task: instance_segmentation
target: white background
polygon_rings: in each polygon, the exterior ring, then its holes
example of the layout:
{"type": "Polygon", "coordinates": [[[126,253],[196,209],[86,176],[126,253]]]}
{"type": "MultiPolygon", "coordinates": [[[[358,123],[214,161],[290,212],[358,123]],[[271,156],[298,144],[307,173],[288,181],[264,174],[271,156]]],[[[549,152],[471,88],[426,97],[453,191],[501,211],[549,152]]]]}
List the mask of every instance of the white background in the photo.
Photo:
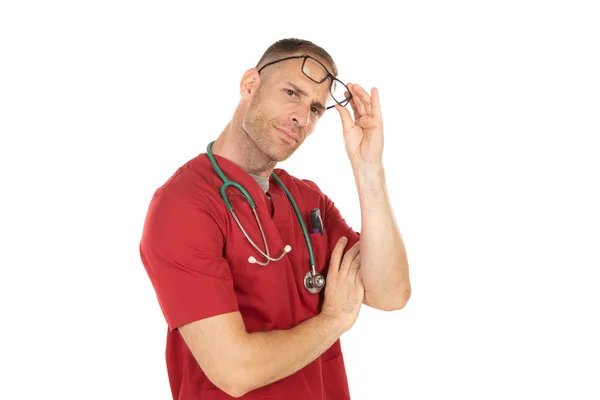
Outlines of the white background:
{"type": "MultiPolygon", "coordinates": [[[[599,291],[600,245],[599,140],[600,128],[600,15],[593,1],[518,1],[493,2],[461,1],[360,2],[158,2],[154,1],[54,2],[4,1],[0,7],[0,154],[2,191],[0,214],[1,399],[170,399],[164,356],[166,326],[137,250],[150,195],[184,162],[202,152],[227,124],[239,99],[239,80],[272,42],[288,36],[311,40],[327,49],[337,62],[342,80],[380,89],[385,129],[385,163],[389,193],[409,257],[413,294],[406,308],[390,314],[364,307],[354,328],[342,336],[352,399],[600,399],[599,291]]],[[[294,175],[315,180],[335,202],[351,225],[360,230],[359,204],[342,140],[339,116],[332,109],[294,157],[280,165],[294,175]]]]}

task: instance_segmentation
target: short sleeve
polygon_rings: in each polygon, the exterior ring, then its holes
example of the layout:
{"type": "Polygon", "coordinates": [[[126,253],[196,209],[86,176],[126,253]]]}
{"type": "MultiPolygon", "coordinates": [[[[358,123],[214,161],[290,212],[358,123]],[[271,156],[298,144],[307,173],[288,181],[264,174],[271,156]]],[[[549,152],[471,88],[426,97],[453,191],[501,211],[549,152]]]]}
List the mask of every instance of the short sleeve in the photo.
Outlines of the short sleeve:
{"type": "Polygon", "coordinates": [[[154,196],[150,203],[144,224],[142,236],[139,247],[140,257],[154,289],[162,312],[171,331],[185,324],[212,316],[239,310],[229,266],[223,255],[224,234],[215,219],[207,209],[211,208],[188,196],[163,192],[154,196]]]}
{"type": "Polygon", "coordinates": [[[323,194],[325,203],[325,215],[323,223],[327,229],[329,242],[329,248],[331,252],[338,241],[342,236],[346,236],[348,239],[347,249],[351,248],[354,244],[358,242],[360,237],[360,233],[356,231],[349,226],[332,200],[323,194]]]}

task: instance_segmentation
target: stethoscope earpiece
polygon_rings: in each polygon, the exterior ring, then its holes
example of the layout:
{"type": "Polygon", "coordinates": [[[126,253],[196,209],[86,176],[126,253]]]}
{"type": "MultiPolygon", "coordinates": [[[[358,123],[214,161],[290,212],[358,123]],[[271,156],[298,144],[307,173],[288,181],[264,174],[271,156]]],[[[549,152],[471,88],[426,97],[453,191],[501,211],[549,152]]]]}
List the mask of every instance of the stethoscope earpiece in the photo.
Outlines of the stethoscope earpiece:
{"type": "MultiPolygon", "coordinates": [[[[252,264],[259,264],[265,266],[268,264],[269,261],[267,261],[267,263],[259,263],[254,256],[250,256],[248,259],[248,262],[252,264]]],[[[286,245],[284,248],[284,253],[282,254],[286,254],[290,252],[291,251],[291,247],[290,245],[286,245]]]]}

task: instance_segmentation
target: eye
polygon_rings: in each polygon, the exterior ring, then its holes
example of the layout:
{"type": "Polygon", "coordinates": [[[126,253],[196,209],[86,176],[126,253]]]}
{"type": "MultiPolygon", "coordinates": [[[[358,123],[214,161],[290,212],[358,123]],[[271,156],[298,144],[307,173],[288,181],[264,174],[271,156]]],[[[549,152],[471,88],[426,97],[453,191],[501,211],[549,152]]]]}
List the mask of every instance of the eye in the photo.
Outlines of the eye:
{"type": "Polygon", "coordinates": [[[287,88],[286,93],[291,97],[293,97],[297,95],[297,94],[294,90],[288,89],[287,88]]]}
{"type": "Polygon", "coordinates": [[[314,115],[319,116],[320,116],[321,113],[319,109],[315,107],[311,107],[311,111],[312,111],[314,115]]]}

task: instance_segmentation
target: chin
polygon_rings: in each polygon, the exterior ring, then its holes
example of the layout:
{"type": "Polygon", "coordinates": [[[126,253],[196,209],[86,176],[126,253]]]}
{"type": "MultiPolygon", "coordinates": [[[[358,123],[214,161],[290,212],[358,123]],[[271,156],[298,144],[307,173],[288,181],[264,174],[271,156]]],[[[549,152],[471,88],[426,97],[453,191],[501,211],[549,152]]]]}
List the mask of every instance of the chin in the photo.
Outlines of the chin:
{"type": "Polygon", "coordinates": [[[286,160],[290,158],[292,154],[296,151],[298,145],[292,145],[285,143],[283,145],[279,145],[271,146],[263,151],[270,159],[277,162],[281,162],[286,160]]]}
{"type": "Polygon", "coordinates": [[[294,153],[295,149],[290,151],[284,152],[286,151],[277,151],[273,149],[270,149],[272,150],[265,154],[272,160],[276,162],[281,162],[287,160],[294,153]]]}
{"type": "Polygon", "coordinates": [[[287,160],[297,149],[301,145],[298,143],[288,143],[276,135],[248,135],[260,151],[271,160],[275,162],[281,162],[287,160]]]}

